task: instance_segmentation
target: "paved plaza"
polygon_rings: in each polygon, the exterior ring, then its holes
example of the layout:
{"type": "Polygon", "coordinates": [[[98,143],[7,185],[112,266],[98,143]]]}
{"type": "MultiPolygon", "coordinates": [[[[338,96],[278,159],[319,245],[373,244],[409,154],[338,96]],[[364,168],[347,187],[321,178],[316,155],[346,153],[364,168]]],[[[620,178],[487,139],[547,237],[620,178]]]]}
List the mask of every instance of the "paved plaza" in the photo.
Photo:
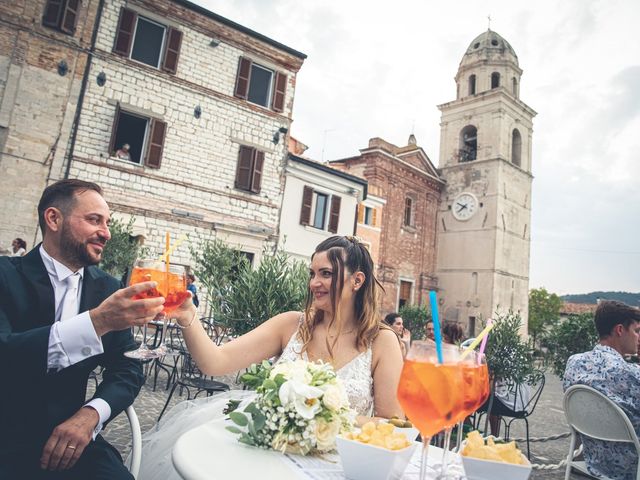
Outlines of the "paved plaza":
{"type": "MultiPolygon", "coordinates": [[[[563,433],[568,431],[562,407],[562,392],[560,380],[551,373],[547,373],[544,391],[534,413],[529,419],[531,437],[543,437],[563,433]]],[[[135,402],[134,406],[139,417],[143,433],[150,429],[156,422],[170,391],[165,390],[167,378],[165,372],[160,372],[156,391],[152,391],[153,377],[149,374],[147,381],[135,402]]],[[[545,442],[536,442],[531,444],[532,463],[557,463],[566,456],[569,444],[569,438],[545,442]]],[[[105,438],[117,447],[124,457],[128,454],[130,447],[130,433],[126,415],[123,413],[110,424],[104,433],[105,438]]],[[[564,478],[564,468],[552,470],[533,470],[531,480],[554,479],[559,480],[564,478]]],[[[524,437],[524,422],[517,420],[512,428],[512,437],[524,437]]],[[[238,386],[234,383],[236,375],[216,378],[228,384],[233,388],[238,386]]],[[[186,394],[180,397],[177,388],[170,403],[169,408],[180,401],[186,399],[186,394]]],[[[586,477],[574,474],[571,478],[584,480],[586,477]]],[[[526,443],[519,446],[526,451],[526,443]]],[[[91,383],[90,389],[94,387],[91,383]]]]}

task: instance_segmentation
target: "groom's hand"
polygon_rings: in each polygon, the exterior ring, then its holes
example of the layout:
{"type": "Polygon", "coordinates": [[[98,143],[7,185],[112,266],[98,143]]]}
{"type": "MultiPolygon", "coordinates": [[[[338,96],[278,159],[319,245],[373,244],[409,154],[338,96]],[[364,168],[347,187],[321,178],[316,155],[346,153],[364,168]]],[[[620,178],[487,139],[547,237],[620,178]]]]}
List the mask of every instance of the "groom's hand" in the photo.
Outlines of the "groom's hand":
{"type": "Polygon", "coordinates": [[[92,439],[92,435],[95,428],[99,421],[99,416],[97,411],[90,407],[83,407],[70,418],[55,428],[44,447],[40,461],[41,468],[52,471],[59,470],[66,470],[72,468],[80,457],[85,448],[92,439]]]}
{"type": "Polygon", "coordinates": [[[157,286],[157,282],[142,282],[117,291],[107,298],[97,307],[89,312],[90,317],[93,323],[96,332],[99,337],[110,331],[127,329],[133,326],[140,326],[152,320],[163,310],[164,297],[152,297],[144,298],[147,292],[154,290],[157,286]],[[137,296],[142,296],[142,298],[133,299],[137,296]]]}

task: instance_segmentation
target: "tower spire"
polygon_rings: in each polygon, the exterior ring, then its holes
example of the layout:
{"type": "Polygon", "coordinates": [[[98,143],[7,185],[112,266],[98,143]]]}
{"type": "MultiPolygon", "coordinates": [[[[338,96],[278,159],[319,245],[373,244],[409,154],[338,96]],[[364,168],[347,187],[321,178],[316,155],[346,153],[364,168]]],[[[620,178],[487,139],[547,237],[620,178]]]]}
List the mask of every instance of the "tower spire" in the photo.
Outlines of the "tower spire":
{"type": "Polygon", "coordinates": [[[488,21],[488,30],[492,30],[490,29],[491,23],[491,18],[490,13],[487,17],[488,21]]]}

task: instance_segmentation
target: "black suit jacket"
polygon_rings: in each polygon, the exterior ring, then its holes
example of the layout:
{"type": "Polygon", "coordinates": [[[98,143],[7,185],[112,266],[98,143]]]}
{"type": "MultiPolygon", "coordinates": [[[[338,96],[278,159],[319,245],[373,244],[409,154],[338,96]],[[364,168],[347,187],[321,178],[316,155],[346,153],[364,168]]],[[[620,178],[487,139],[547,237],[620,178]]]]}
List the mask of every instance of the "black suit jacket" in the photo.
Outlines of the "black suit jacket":
{"type": "MultiPolygon", "coordinates": [[[[0,456],[41,449],[55,427],[73,415],[85,402],[87,382],[90,372],[100,365],[104,367],[103,380],[96,390],[94,397],[104,399],[111,407],[111,419],[132,404],[144,381],[140,362],[123,356],[123,352],[136,348],[130,329],[110,332],[101,337],[104,353],[92,356],[58,372],[47,372],[49,333],[54,320],[54,291],[37,246],[24,257],[0,257],[0,456]]],[[[106,298],[121,287],[118,281],[96,267],[85,267],[83,278],[80,313],[95,308],[106,298]]]]}

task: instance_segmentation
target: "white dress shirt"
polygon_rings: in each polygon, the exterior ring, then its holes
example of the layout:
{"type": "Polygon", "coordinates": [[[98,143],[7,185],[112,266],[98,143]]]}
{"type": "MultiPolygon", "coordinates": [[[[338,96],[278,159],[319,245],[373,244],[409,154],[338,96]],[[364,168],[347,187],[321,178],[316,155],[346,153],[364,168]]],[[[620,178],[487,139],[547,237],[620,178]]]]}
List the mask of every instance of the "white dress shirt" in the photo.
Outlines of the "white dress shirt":
{"type": "MultiPolygon", "coordinates": [[[[66,278],[75,274],[67,267],[50,256],[41,244],[39,251],[53,287],[55,299],[55,321],[51,328],[49,338],[47,364],[48,370],[59,371],[92,356],[103,353],[103,345],[95,330],[88,311],[77,313],[61,321],[62,303],[67,287],[66,278]]],[[[85,405],[95,409],[99,415],[99,421],[94,431],[93,438],[99,433],[104,423],[111,415],[111,409],[108,403],[100,398],[94,398],[85,405]]],[[[82,277],[84,273],[84,267],[75,272],[81,276],[78,284],[76,308],[79,309],[82,290],[82,277]]]]}

